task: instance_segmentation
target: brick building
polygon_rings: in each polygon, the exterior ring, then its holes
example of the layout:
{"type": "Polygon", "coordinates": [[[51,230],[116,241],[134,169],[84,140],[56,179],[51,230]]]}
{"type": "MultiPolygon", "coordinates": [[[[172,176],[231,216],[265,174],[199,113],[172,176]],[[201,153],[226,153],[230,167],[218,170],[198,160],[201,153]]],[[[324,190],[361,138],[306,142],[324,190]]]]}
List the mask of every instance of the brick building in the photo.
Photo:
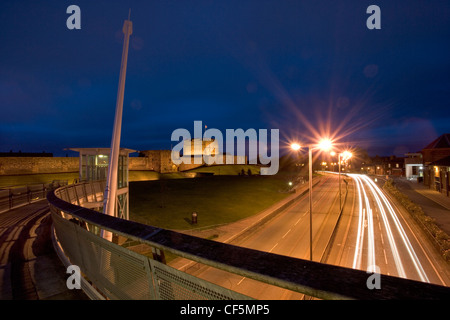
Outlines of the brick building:
{"type": "Polygon", "coordinates": [[[424,184],[430,188],[449,196],[450,196],[450,156],[450,134],[448,133],[440,136],[424,148],[421,152],[423,156],[424,170],[424,184]]]}
{"type": "Polygon", "coordinates": [[[405,172],[405,177],[408,179],[412,179],[423,178],[423,170],[424,166],[423,161],[423,155],[419,152],[415,152],[417,153],[406,153],[405,156],[404,160],[405,172]]]}
{"type": "Polygon", "coordinates": [[[385,175],[404,176],[405,172],[405,162],[403,157],[391,156],[383,156],[385,157],[378,156],[374,156],[376,157],[371,157],[369,161],[367,161],[361,165],[361,172],[374,175],[385,175]]]}

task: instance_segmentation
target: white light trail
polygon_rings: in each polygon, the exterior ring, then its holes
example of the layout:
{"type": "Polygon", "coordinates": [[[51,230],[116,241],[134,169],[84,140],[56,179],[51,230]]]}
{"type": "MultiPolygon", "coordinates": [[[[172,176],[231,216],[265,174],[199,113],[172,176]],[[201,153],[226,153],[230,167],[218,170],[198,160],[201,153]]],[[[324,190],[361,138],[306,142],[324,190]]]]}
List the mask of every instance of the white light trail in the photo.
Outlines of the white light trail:
{"type": "Polygon", "coordinates": [[[379,209],[385,228],[388,237],[388,241],[390,246],[392,255],[393,255],[398,275],[401,277],[406,278],[406,276],[397,246],[395,239],[393,234],[383,205],[378,195],[377,189],[374,189],[370,183],[371,179],[366,176],[360,177],[364,180],[369,187],[375,199],[379,209]]]}
{"type": "Polygon", "coordinates": [[[364,234],[364,210],[362,204],[362,199],[360,182],[358,178],[352,176],[352,177],[356,183],[357,188],[358,192],[359,206],[359,219],[356,245],[354,257],[353,264],[352,268],[356,269],[360,269],[361,260],[362,254],[362,250],[364,234]]]}
{"type": "Polygon", "coordinates": [[[429,282],[424,270],[399,220],[395,211],[392,207],[389,201],[377,185],[368,177],[364,175],[354,174],[347,174],[352,177],[356,183],[358,193],[359,207],[359,217],[357,238],[353,262],[353,268],[357,269],[361,269],[361,262],[364,238],[365,219],[367,218],[367,222],[368,234],[367,232],[368,254],[367,261],[368,271],[375,272],[375,239],[373,225],[373,210],[366,192],[367,187],[376,203],[376,206],[379,210],[387,236],[389,244],[396,266],[398,276],[406,278],[406,274],[398,247],[399,245],[403,243],[417,273],[423,282],[429,282]],[[396,242],[392,228],[391,229],[392,221],[401,239],[400,243],[396,242]],[[365,197],[363,202],[362,195],[365,197]]]}
{"type": "Polygon", "coordinates": [[[430,282],[410,242],[399,220],[397,215],[391,205],[389,201],[383,193],[375,183],[368,177],[364,177],[368,182],[376,191],[383,201],[388,210],[393,221],[398,231],[411,259],[418,274],[420,278],[423,282],[430,282]]]}
{"type": "Polygon", "coordinates": [[[376,264],[375,253],[375,245],[373,225],[373,212],[371,208],[369,198],[368,198],[362,182],[359,176],[350,175],[356,181],[358,190],[359,204],[359,217],[358,230],[357,241],[353,263],[353,268],[361,269],[361,263],[362,253],[364,238],[364,230],[366,226],[366,213],[367,215],[367,221],[368,235],[367,233],[368,251],[367,261],[368,271],[373,271],[376,264]],[[364,201],[363,203],[361,194],[365,195],[364,196],[364,201]]]}

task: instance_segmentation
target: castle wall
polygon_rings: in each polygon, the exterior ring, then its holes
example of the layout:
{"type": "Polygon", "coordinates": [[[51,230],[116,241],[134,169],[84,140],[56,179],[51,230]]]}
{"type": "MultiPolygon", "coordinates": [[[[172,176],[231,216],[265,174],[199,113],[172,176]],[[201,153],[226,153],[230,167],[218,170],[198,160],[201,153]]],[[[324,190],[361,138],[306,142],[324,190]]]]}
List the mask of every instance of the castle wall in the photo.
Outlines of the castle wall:
{"type": "MultiPolygon", "coordinates": [[[[18,175],[33,174],[56,173],[79,172],[79,157],[0,157],[0,175],[18,175]]],[[[190,170],[203,166],[206,163],[198,164],[185,164],[175,165],[171,159],[171,150],[149,150],[140,152],[145,155],[142,157],[129,157],[129,170],[143,170],[141,171],[149,170],[162,173],[166,173],[190,170]]],[[[246,157],[240,157],[234,156],[234,164],[242,162],[247,163],[246,157]]],[[[231,159],[225,159],[230,156],[224,156],[223,164],[231,163],[231,159]]]]}
{"type": "Polygon", "coordinates": [[[0,175],[18,175],[29,174],[52,173],[79,172],[79,157],[0,157],[0,175]]]}

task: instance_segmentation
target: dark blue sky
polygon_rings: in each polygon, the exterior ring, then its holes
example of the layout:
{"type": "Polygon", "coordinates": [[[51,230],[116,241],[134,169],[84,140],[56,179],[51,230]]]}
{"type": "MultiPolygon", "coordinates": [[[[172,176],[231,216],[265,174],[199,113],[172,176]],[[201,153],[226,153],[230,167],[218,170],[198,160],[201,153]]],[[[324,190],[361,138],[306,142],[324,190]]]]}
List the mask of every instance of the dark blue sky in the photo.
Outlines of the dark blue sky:
{"type": "Polygon", "coordinates": [[[365,147],[371,155],[398,155],[419,150],[441,134],[450,132],[450,1],[332,1],[302,0],[118,1],[0,1],[0,106],[0,151],[52,152],[56,155],[66,155],[66,147],[109,147],[115,110],[122,46],[122,26],[130,8],[133,23],[126,82],[121,146],[138,150],[171,149],[171,132],[178,128],[185,128],[193,132],[193,121],[200,120],[210,128],[227,129],[280,129],[281,146],[293,139],[306,140],[314,135],[329,133],[341,142],[365,147]],[[375,4],[381,8],[381,30],[370,30],[366,28],[367,6],[375,4]],[[66,9],[71,3],[81,7],[81,30],[68,30],[66,9]]]}

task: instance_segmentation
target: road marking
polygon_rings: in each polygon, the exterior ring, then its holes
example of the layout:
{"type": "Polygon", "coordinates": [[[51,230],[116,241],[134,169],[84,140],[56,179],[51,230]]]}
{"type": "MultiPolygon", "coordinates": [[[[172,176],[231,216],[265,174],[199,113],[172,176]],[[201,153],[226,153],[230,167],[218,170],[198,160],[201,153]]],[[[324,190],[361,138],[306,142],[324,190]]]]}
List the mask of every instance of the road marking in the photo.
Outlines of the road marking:
{"type": "Polygon", "coordinates": [[[279,244],[277,243],[272,247],[273,248],[269,250],[269,252],[273,252],[271,251],[279,244]]]}
{"type": "Polygon", "coordinates": [[[238,285],[242,284],[240,283],[247,277],[244,277],[236,284],[238,285]]]}
{"type": "Polygon", "coordinates": [[[285,237],[291,230],[290,228],[283,236],[282,238],[286,238],[285,237]]]}

